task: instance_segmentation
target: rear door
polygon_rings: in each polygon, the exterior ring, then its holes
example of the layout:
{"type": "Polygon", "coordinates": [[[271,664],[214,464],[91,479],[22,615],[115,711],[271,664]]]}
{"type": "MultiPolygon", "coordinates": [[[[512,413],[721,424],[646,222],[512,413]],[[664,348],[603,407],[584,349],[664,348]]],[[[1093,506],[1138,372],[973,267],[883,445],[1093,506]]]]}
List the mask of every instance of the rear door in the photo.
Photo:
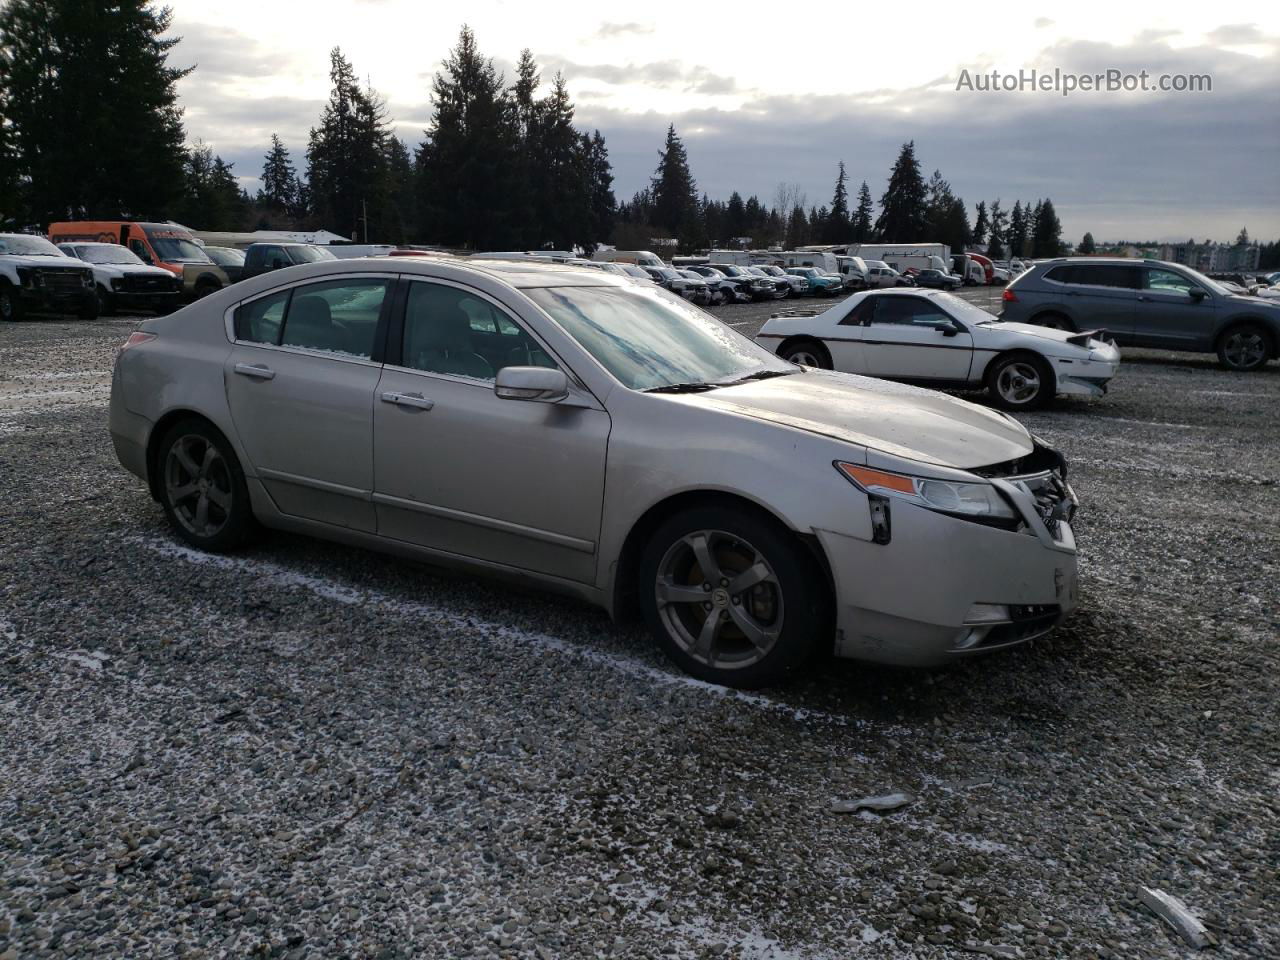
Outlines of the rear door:
{"type": "Polygon", "coordinates": [[[237,433],[253,468],[278,509],[286,515],[372,533],[377,528],[373,504],[373,399],[381,369],[381,348],[394,278],[389,275],[345,275],[338,279],[297,284],[250,299],[237,309],[233,320],[235,341],[224,372],[228,400],[237,433]]]}
{"type": "Polygon", "coordinates": [[[1057,289],[1064,303],[1065,311],[1080,330],[1102,329],[1121,343],[1132,343],[1140,277],[1137,266],[1085,263],[1054,267],[1046,276],[1044,285],[1057,289]]]}
{"type": "Polygon", "coordinates": [[[862,345],[864,372],[870,375],[891,378],[949,381],[968,381],[971,364],[973,345],[971,334],[942,308],[933,298],[921,296],[883,295],[869,298],[874,304],[874,311],[865,321],[862,345]]]}
{"type": "Polygon", "coordinates": [[[1134,345],[1176,349],[1211,349],[1216,311],[1216,299],[1191,278],[1170,269],[1143,266],[1140,270],[1142,278],[1142,287],[1137,296],[1134,327],[1131,340],[1134,345]],[[1203,296],[1193,296],[1193,291],[1199,291],[1203,296]]]}

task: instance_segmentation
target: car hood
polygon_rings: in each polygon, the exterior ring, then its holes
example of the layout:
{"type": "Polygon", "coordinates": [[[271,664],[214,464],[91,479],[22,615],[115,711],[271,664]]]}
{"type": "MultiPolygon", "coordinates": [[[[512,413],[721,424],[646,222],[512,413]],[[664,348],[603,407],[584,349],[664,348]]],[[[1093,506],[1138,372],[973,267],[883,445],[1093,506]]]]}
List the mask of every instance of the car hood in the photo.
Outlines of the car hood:
{"type": "Polygon", "coordinates": [[[1265,306],[1270,310],[1280,310],[1280,305],[1275,302],[1274,295],[1267,297],[1259,295],[1237,294],[1231,294],[1226,299],[1230,302],[1255,307],[1260,304],[1265,306]]]}
{"type": "MultiPolygon", "coordinates": [[[[983,325],[978,328],[999,332],[1007,332],[1036,337],[1041,339],[1067,345],[1072,337],[1078,337],[1080,333],[1046,327],[1040,325],[1017,322],[1008,322],[996,321],[989,325],[983,325]]],[[[1102,328],[1082,332],[1095,332],[1110,333],[1102,328]]],[[[1072,344],[1081,350],[1078,344],[1072,344]]]]}
{"type": "Polygon", "coordinates": [[[807,370],[797,374],[682,396],[681,400],[807,431],[911,460],[960,469],[970,469],[1020,458],[1034,449],[1029,433],[1020,424],[994,411],[930,390],[857,375],[827,371],[807,370]]]}
{"type": "Polygon", "coordinates": [[[127,264],[90,264],[96,272],[112,277],[122,277],[126,275],[172,277],[173,273],[162,268],[140,264],[133,265],[127,264]]]}
{"type": "Polygon", "coordinates": [[[66,269],[71,268],[88,268],[89,264],[78,259],[64,256],[59,257],[47,256],[30,256],[3,254],[0,258],[5,263],[23,267],[45,267],[66,269]]]}

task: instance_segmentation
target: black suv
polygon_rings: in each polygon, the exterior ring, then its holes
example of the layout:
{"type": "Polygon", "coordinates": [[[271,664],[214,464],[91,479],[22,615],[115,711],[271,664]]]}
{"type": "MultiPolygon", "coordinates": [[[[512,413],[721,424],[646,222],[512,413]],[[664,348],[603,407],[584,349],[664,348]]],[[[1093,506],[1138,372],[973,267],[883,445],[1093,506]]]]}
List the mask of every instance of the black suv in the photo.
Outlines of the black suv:
{"type": "Polygon", "coordinates": [[[1187,266],[1152,260],[1063,258],[1039,262],[1013,280],[1003,292],[1002,321],[1031,323],[1070,331],[1103,330],[1120,345],[1192,352],[1216,352],[1222,365],[1234,370],[1254,370],[1262,367],[1280,351],[1280,303],[1236,294],[1187,266]]]}

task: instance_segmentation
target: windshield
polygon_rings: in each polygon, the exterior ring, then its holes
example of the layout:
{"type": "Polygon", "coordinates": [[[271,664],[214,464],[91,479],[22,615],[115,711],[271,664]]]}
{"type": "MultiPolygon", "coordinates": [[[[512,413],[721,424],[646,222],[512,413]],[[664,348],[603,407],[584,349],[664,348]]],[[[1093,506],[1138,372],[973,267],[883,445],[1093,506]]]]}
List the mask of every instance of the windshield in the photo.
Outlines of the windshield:
{"type": "Polygon", "coordinates": [[[134,254],[125,247],[115,244],[104,244],[99,246],[86,246],[80,247],[80,258],[91,263],[104,264],[130,265],[132,266],[141,265],[142,261],[134,254]]]}
{"type": "Polygon", "coordinates": [[[206,263],[212,262],[200,246],[192,240],[175,236],[159,236],[152,234],[147,234],[150,244],[159,261],[167,263],[178,263],[183,262],[206,263]]]}
{"type": "Polygon", "coordinates": [[[644,279],[652,279],[650,275],[643,269],[634,265],[621,265],[622,272],[629,276],[644,279]]]}
{"type": "Polygon", "coordinates": [[[215,264],[222,266],[243,266],[245,261],[245,255],[243,251],[232,248],[218,247],[206,247],[205,252],[215,264]]]}
{"type": "Polygon", "coordinates": [[[60,250],[49,241],[42,237],[18,235],[0,236],[0,254],[4,254],[28,256],[45,256],[61,258],[65,256],[60,250]]]}
{"type": "Polygon", "coordinates": [[[726,276],[738,277],[744,275],[744,271],[739,267],[732,265],[716,265],[715,269],[726,276]]]}
{"type": "Polygon", "coordinates": [[[983,324],[996,322],[998,318],[980,307],[964,299],[949,293],[938,293],[932,298],[941,304],[952,316],[970,324],[983,324]]]}
{"type": "Polygon", "coordinates": [[[759,373],[785,374],[797,371],[794,366],[780,360],[700,310],[659,288],[562,287],[525,289],[525,293],[621,383],[632,390],[648,390],[680,384],[701,384],[731,381],[759,373]]]}
{"type": "Polygon", "coordinates": [[[333,253],[320,247],[306,245],[289,248],[290,259],[295,263],[306,263],[337,259],[333,253]]]}

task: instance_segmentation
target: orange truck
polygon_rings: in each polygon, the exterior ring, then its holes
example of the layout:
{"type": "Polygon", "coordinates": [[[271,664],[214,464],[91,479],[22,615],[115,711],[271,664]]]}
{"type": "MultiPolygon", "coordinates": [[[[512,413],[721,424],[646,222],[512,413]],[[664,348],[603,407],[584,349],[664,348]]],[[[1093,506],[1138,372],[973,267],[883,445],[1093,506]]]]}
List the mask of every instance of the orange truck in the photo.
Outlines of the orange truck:
{"type": "Polygon", "coordinates": [[[224,270],[214,263],[188,230],[176,224],[127,221],[72,221],[49,224],[48,237],[53,243],[86,242],[118,243],[129,249],[145,263],[166,269],[182,279],[185,299],[194,299],[231,283],[224,270]]]}

